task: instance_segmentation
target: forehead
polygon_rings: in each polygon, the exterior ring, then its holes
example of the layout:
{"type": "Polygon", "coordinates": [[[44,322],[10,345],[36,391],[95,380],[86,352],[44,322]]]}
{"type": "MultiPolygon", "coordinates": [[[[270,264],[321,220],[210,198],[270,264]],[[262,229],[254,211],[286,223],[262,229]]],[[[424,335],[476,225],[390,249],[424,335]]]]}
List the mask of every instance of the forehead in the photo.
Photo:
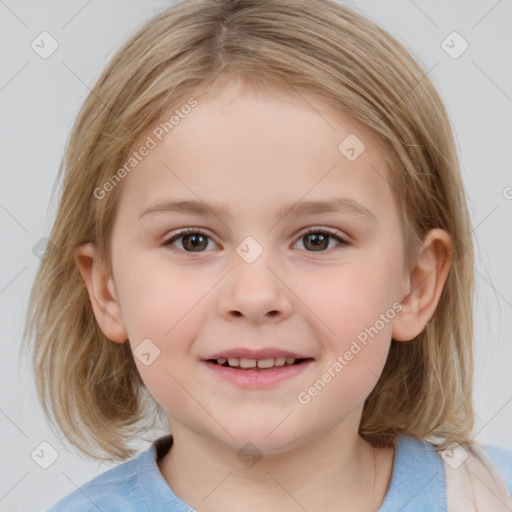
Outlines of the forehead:
{"type": "Polygon", "coordinates": [[[133,148],[141,148],[149,135],[156,144],[126,178],[120,206],[138,210],[139,214],[150,205],[167,198],[192,199],[219,204],[231,204],[230,212],[236,214],[239,208],[261,212],[270,209],[280,210],[292,200],[312,200],[342,196],[370,206],[378,217],[380,208],[389,207],[391,198],[383,149],[368,130],[336,111],[318,97],[300,92],[256,89],[231,82],[221,89],[193,96],[197,103],[192,109],[175,107],[140,138],[133,148]],[[159,141],[156,135],[159,124],[167,122],[174,112],[180,119],[159,141]]]}

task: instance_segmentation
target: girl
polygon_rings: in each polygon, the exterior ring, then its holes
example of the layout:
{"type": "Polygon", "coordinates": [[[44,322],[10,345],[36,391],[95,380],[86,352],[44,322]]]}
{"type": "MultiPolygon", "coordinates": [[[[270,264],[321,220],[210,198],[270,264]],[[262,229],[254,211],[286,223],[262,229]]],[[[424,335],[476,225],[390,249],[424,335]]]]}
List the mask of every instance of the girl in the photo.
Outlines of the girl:
{"type": "Polygon", "coordinates": [[[472,325],[473,255],[468,214],[451,130],[441,99],[423,70],[399,43],[372,22],[330,0],[194,0],[178,4],[150,20],[113,57],[87,99],[74,126],[62,170],[62,195],[51,238],[53,249],[42,263],[32,292],[26,337],[33,340],[35,374],[42,404],[73,444],[92,457],[124,461],[62,499],[51,511],[339,511],[353,512],[512,510],[512,453],[472,440],[472,325]],[[128,441],[142,434],[154,404],[167,418],[171,431],[135,459],[128,441]]]}

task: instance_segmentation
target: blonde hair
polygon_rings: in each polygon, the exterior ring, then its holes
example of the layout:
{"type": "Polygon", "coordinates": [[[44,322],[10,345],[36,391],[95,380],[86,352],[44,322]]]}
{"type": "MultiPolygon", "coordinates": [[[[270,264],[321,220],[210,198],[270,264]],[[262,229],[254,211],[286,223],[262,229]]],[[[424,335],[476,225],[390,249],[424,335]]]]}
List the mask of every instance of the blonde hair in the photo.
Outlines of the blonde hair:
{"type": "Polygon", "coordinates": [[[389,445],[399,432],[421,439],[434,434],[443,438],[442,448],[452,442],[469,443],[474,420],[472,401],[472,366],[473,250],[467,206],[451,129],[443,103],[424,70],[398,41],[367,18],[330,0],[192,0],[170,7],[145,23],[113,56],[85,101],[73,127],[59,173],[62,194],[50,238],[52,248],[41,264],[31,293],[24,339],[33,341],[33,363],[39,396],[46,414],[82,452],[96,458],[122,460],[135,454],[126,441],[147,429],[143,422],[156,416],[147,413],[151,401],[136,368],[129,343],[115,343],[107,339],[97,325],[86,288],[73,257],[74,247],[92,241],[111,269],[109,240],[122,183],[114,188],[104,200],[97,200],[94,191],[112,177],[129,155],[134,143],[173,106],[200,90],[235,77],[254,85],[279,88],[289,87],[321,96],[333,110],[348,116],[372,132],[384,147],[390,173],[389,181],[401,218],[408,268],[412,265],[423,237],[430,228],[444,228],[453,238],[455,256],[436,311],[418,338],[408,343],[393,341],[382,376],[364,404],[359,433],[374,445],[389,445]]]}

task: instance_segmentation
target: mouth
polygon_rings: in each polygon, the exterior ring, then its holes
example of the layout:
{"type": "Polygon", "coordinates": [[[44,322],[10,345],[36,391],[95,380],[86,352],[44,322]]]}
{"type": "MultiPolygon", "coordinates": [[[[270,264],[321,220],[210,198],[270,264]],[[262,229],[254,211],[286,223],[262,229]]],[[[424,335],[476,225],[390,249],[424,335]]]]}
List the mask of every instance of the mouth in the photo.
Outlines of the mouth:
{"type": "Polygon", "coordinates": [[[248,390],[252,390],[273,388],[286,381],[290,380],[306,371],[308,367],[314,363],[315,359],[310,357],[302,357],[298,354],[276,350],[249,351],[233,350],[229,353],[221,353],[215,354],[203,361],[211,376],[215,378],[215,382],[223,381],[231,385],[248,390]]]}
{"type": "Polygon", "coordinates": [[[279,356],[277,357],[270,357],[258,359],[239,357],[222,357],[214,359],[208,359],[207,362],[221,367],[250,372],[268,371],[287,367],[300,365],[306,362],[314,360],[311,358],[300,358],[279,356]]]}

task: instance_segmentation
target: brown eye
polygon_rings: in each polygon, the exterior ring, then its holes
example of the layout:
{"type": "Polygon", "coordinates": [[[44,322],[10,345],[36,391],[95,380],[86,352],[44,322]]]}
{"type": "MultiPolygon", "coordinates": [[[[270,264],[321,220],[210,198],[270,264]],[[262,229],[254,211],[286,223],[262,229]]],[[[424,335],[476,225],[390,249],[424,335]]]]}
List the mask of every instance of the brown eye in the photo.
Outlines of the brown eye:
{"type": "Polygon", "coordinates": [[[163,243],[166,246],[172,246],[177,248],[175,249],[171,249],[186,252],[204,252],[208,245],[208,241],[211,240],[209,236],[199,231],[189,229],[184,231],[179,232],[163,243]],[[175,242],[179,242],[176,247],[175,242]]]}
{"type": "Polygon", "coordinates": [[[315,251],[327,249],[329,245],[329,240],[332,236],[321,233],[311,233],[304,236],[303,239],[308,241],[304,244],[306,248],[310,248],[315,251]]]}
{"type": "Polygon", "coordinates": [[[348,245],[346,241],[341,238],[336,234],[316,228],[312,228],[307,232],[302,235],[300,239],[308,252],[324,252],[328,249],[336,247],[340,245],[348,245]],[[335,240],[338,242],[333,246],[329,244],[332,244],[331,240],[335,240]]]}

